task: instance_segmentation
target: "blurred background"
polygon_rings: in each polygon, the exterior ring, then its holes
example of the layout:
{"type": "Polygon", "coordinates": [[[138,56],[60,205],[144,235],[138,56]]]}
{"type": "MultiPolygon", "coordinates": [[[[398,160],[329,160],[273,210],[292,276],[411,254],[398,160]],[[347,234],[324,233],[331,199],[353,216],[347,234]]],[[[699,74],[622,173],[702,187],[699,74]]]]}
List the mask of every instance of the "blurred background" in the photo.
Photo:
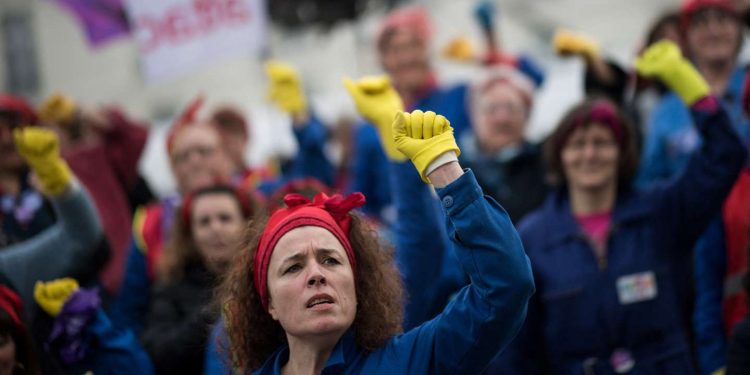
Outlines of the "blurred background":
{"type": "MultiPolygon", "coordinates": [[[[283,59],[299,68],[314,109],[327,125],[357,115],[341,84],[341,77],[381,73],[373,41],[381,17],[394,6],[417,4],[427,7],[435,27],[433,50],[439,81],[447,83],[469,80],[479,67],[442,59],[439,51],[455,37],[465,37],[476,46],[482,46],[481,32],[472,14],[475,1],[428,0],[414,1],[376,0],[159,0],[1,0],[0,5],[0,58],[4,64],[0,72],[0,83],[5,91],[25,96],[36,104],[57,90],[89,105],[118,104],[133,116],[152,123],[152,134],[140,167],[156,192],[170,191],[173,187],[163,147],[163,133],[173,117],[194,97],[205,93],[208,104],[231,104],[246,111],[254,130],[247,155],[252,164],[262,163],[268,156],[290,154],[296,149],[288,118],[266,103],[263,64],[267,59],[283,59]],[[241,28],[207,44],[178,48],[174,44],[196,37],[189,27],[189,11],[211,12],[217,22],[234,22],[231,13],[242,5],[241,28]],[[225,14],[215,6],[223,3],[225,14]],[[170,36],[170,30],[184,31],[170,36]]],[[[556,27],[567,27],[598,38],[606,55],[629,65],[640,45],[647,26],[664,10],[679,7],[679,0],[496,0],[502,48],[511,53],[526,53],[541,63],[548,76],[538,95],[534,113],[528,130],[531,139],[540,139],[550,130],[564,110],[581,98],[582,61],[556,57],[550,45],[556,27]]]]}

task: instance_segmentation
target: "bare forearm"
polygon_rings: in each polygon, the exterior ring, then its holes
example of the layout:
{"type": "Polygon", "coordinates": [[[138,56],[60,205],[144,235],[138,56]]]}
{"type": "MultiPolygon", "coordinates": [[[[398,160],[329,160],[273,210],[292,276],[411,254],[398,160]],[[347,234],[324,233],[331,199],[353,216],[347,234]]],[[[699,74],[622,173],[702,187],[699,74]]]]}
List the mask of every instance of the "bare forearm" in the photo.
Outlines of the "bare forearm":
{"type": "Polygon", "coordinates": [[[464,172],[460,165],[457,161],[454,161],[443,165],[439,167],[432,172],[428,176],[434,187],[439,188],[445,187],[460,177],[464,172]]]}

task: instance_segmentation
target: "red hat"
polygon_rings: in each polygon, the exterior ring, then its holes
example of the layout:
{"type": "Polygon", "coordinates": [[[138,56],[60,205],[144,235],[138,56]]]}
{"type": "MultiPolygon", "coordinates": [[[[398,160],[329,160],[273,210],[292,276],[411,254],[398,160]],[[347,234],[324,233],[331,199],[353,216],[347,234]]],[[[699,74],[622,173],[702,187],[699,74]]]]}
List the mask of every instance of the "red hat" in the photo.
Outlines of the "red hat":
{"type": "Polygon", "coordinates": [[[26,100],[20,97],[12,95],[0,93],[0,111],[11,112],[18,114],[23,125],[24,124],[35,124],[39,121],[36,113],[26,100]]]}
{"type": "Polygon", "coordinates": [[[380,27],[376,37],[376,44],[379,49],[383,48],[386,41],[386,37],[394,31],[401,29],[413,31],[418,38],[426,42],[431,38],[433,32],[431,23],[427,11],[423,8],[419,6],[412,6],[394,10],[387,15],[380,27]]]}
{"type": "Polygon", "coordinates": [[[287,208],[280,209],[272,214],[260,239],[254,259],[254,285],[265,310],[268,310],[268,292],[267,285],[269,264],[274,248],[283,235],[296,228],[306,226],[317,226],[325,229],[334,235],[343,246],[356,279],[356,258],[349,239],[349,232],[351,221],[349,213],[352,209],[363,206],[365,202],[364,194],[357,192],[345,197],[337,194],[330,197],[323,193],[317,194],[312,202],[307,198],[298,194],[288,194],[284,200],[287,208]]]}
{"type": "Polygon", "coordinates": [[[720,8],[734,15],[738,15],[737,10],[729,0],[683,0],[681,7],[681,22],[683,29],[687,29],[690,25],[691,19],[694,13],[699,10],[706,8],[720,8]]]}

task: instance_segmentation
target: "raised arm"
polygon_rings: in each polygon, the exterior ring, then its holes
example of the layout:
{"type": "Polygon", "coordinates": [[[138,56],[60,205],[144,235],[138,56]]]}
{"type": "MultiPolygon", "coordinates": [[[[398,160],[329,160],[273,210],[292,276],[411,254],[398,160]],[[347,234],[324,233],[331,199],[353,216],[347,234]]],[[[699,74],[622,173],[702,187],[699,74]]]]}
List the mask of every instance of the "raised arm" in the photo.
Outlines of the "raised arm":
{"type": "Polygon", "coordinates": [[[484,196],[471,171],[464,172],[456,160],[459,152],[449,122],[443,117],[430,112],[415,111],[410,114],[400,113],[394,122],[394,138],[398,149],[410,159],[424,181],[434,184],[446,215],[446,227],[460,265],[472,282],[463,288],[438,317],[405,334],[394,345],[417,343],[416,347],[430,348],[423,361],[410,361],[411,370],[428,373],[480,373],[498,352],[512,340],[524,321],[529,300],[534,291],[534,284],[530,266],[519,237],[507,213],[492,199],[484,196]]]}
{"type": "Polygon", "coordinates": [[[313,177],[332,187],[334,180],[334,167],[323,151],[329,135],[327,129],[309,110],[299,74],[293,66],[279,61],[271,61],[266,66],[266,73],[269,80],[268,97],[277,107],[291,116],[293,127],[293,131],[299,147],[298,153],[291,162],[286,172],[285,179],[291,179],[313,177]]]}
{"type": "Polygon", "coordinates": [[[434,317],[442,311],[451,295],[463,286],[460,270],[452,273],[460,277],[452,277],[450,272],[446,272],[449,267],[458,268],[454,262],[445,262],[451,247],[443,224],[437,202],[429,187],[421,181],[419,173],[413,168],[403,154],[397,150],[391,131],[394,115],[403,108],[400,99],[385,77],[363,79],[358,82],[346,81],[346,85],[359,110],[376,128],[382,145],[389,163],[388,176],[379,176],[390,180],[390,187],[397,218],[394,228],[397,261],[407,293],[405,312],[404,328],[408,330],[434,317]]]}
{"type": "Polygon", "coordinates": [[[702,137],[703,144],[692,157],[685,170],[672,184],[654,195],[654,202],[659,206],[659,212],[666,220],[661,220],[661,225],[670,226],[659,233],[680,233],[679,238],[674,240],[683,242],[671,247],[690,251],[694,242],[712,218],[718,214],[722,203],[730,191],[747,157],[747,152],[732,127],[729,118],[716,98],[711,96],[708,84],[687,59],[682,56],[680,50],[673,42],[662,41],[652,45],[636,63],[636,67],[642,76],[659,78],[664,84],[675,92],[690,109],[695,125],[702,137]]]}
{"type": "Polygon", "coordinates": [[[32,296],[34,284],[37,280],[48,280],[66,276],[74,269],[76,264],[91,262],[95,255],[98,243],[104,235],[92,202],[84,190],[75,180],[66,164],[59,156],[56,136],[50,131],[39,128],[27,128],[15,132],[15,139],[19,152],[26,160],[39,179],[42,191],[51,201],[59,221],[53,226],[31,239],[4,249],[0,254],[0,267],[17,289],[25,304],[27,310],[33,306],[32,296]]]}

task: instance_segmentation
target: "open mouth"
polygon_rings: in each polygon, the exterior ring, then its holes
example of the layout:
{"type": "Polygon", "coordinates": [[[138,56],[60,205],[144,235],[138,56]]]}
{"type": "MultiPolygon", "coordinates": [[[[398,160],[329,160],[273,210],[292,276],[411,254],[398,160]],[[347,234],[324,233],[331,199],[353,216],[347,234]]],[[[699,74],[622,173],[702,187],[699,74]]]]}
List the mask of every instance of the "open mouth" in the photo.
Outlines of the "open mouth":
{"type": "Polygon", "coordinates": [[[311,299],[308,300],[307,304],[307,308],[311,308],[320,305],[333,304],[334,302],[333,298],[330,296],[326,294],[321,294],[313,296],[311,299]]]}

